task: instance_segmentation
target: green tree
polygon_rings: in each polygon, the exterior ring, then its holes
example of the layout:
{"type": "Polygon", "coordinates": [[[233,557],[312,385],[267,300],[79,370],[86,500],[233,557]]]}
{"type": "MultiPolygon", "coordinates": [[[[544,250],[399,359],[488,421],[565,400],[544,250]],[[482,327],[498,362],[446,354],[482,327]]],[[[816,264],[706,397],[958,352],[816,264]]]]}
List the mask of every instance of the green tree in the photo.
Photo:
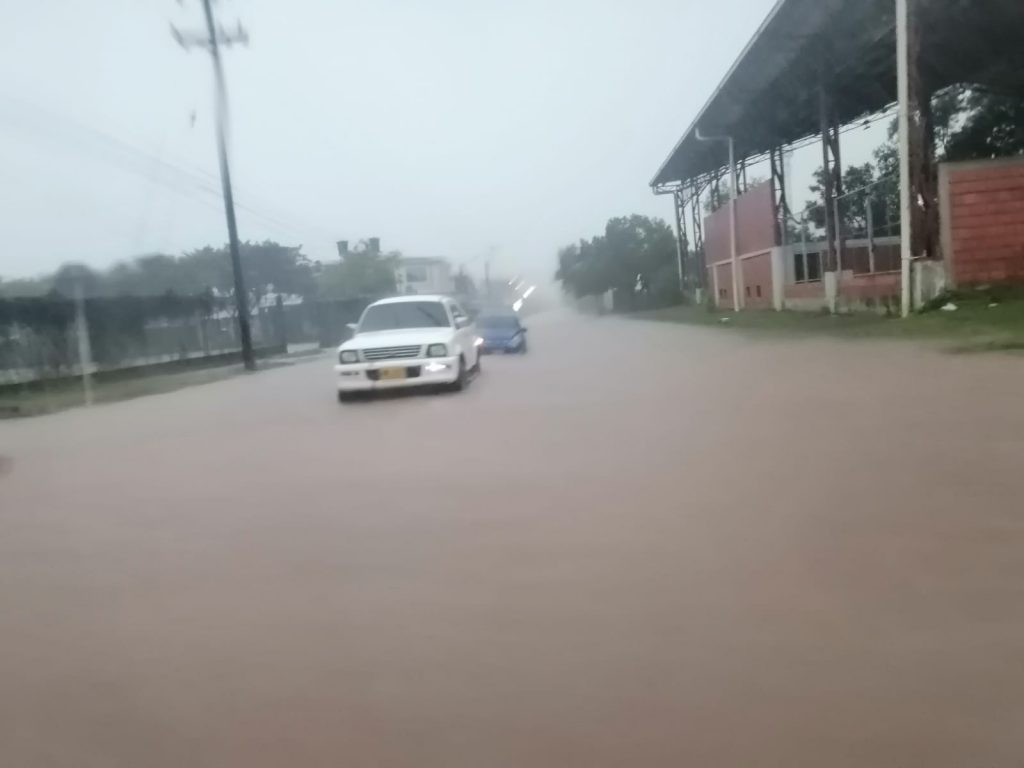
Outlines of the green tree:
{"type": "MultiPolygon", "coordinates": [[[[301,246],[286,246],[269,240],[261,243],[245,242],[240,245],[240,254],[246,289],[254,305],[269,293],[277,293],[310,296],[316,292],[316,281],[312,262],[301,253],[301,246]]],[[[204,286],[215,288],[226,294],[233,293],[234,285],[227,246],[215,249],[208,247],[187,254],[179,260],[179,265],[189,277],[191,292],[201,292],[204,286]]]]}
{"type": "Polygon", "coordinates": [[[603,234],[560,249],[556,276],[566,292],[578,298],[603,293],[610,290],[615,292],[619,306],[630,308],[659,301],[665,303],[678,300],[678,278],[675,265],[676,249],[674,234],[669,226],[662,220],[639,215],[609,219],[603,234]]]}
{"type": "MultiPolygon", "coordinates": [[[[931,105],[936,161],[957,161],[1003,157],[1024,154],[1024,94],[999,94],[969,86],[954,86],[934,95],[931,105]]],[[[874,163],[848,168],[844,174],[844,191],[848,193],[872,184],[870,194],[876,236],[893,234],[900,219],[899,178],[898,123],[894,119],[889,126],[887,140],[874,151],[874,163]]],[[[866,232],[866,213],[868,194],[846,197],[841,206],[845,231],[854,235],[866,232]]],[[[820,231],[824,225],[824,216],[820,200],[824,176],[820,167],[815,174],[815,182],[809,189],[816,197],[806,204],[804,213],[809,224],[820,231]]]]}
{"type": "Polygon", "coordinates": [[[946,124],[944,133],[936,132],[942,141],[943,159],[954,161],[1002,157],[1024,154],[1024,95],[999,94],[975,89],[962,93],[956,101],[956,109],[947,117],[946,113],[935,115],[936,126],[946,124]]]}
{"type": "Polygon", "coordinates": [[[65,263],[55,272],[52,279],[52,289],[67,298],[74,298],[80,289],[84,297],[91,298],[101,294],[102,276],[87,265],[77,263],[65,263]]]}
{"type": "Polygon", "coordinates": [[[12,298],[17,297],[33,297],[42,296],[52,290],[52,275],[34,278],[0,279],[0,297],[12,298]]]}
{"type": "MultiPolygon", "coordinates": [[[[875,237],[890,233],[885,232],[886,222],[898,220],[898,186],[890,189],[893,180],[884,178],[880,181],[876,176],[875,166],[869,162],[862,165],[847,167],[843,175],[843,197],[838,200],[844,235],[853,238],[867,236],[869,220],[868,211],[870,205],[871,222],[875,237]]],[[[825,178],[824,171],[819,167],[815,173],[815,183],[808,188],[814,197],[805,204],[804,219],[812,229],[822,232],[825,226],[824,206],[821,201],[825,178]]]]}
{"type": "MultiPolygon", "coordinates": [[[[52,275],[31,279],[0,282],[0,296],[37,296],[55,290],[68,297],[73,296],[77,284],[82,283],[87,296],[163,296],[169,293],[179,296],[203,296],[216,292],[224,296],[233,295],[234,284],[228,248],[208,246],[179,256],[158,253],[145,255],[118,263],[106,270],[95,270],[85,265],[72,263],[63,265],[52,275]]],[[[243,272],[251,301],[257,302],[271,292],[308,296],[316,295],[315,265],[301,252],[301,246],[287,246],[271,241],[258,243],[248,242],[240,244],[243,272]]]]}
{"type": "Polygon", "coordinates": [[[323,266],[317,278],[317,294],[324,298],[378,297],[396,292],[395,273],[396,262],[402,255],[397,252],[382,254],[368,246],[364,241],[352,248],[342,262],[323,266]]]}
{"type": "Polygon", "coordinates": [[[194,295],[213,288],[226,290],[231,284],[229,263],[222,263],[226,255],[218,250],[206,248],[181,257],[164,254],[149,254],[116,264],[105,273],[104,280],[106,290],[113,295],[158,295],[170,291],[182,295],[194,295]]]}
{"type": "Polygon", "coordinates": [[[475,283],[470,275],[460,268],[453,278],[453,283],[456,295],[462,297],[469,299],[475,298],[478,292],[475,283]]]}

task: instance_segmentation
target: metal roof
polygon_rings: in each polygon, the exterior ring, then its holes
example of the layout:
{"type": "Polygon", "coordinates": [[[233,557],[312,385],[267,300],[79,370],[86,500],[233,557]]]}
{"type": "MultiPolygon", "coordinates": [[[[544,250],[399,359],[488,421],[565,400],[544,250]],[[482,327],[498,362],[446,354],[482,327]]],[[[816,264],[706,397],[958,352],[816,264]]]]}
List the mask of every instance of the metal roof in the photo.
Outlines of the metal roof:
{"type": "MultiPolygon", "coordinates": [[[[751,157],[820,133],[819,83],[823,69],[830,72],[829,89],[839,123],[846,124],[882,110],[896,99],[895,0],[779,0],[725,77],[651,181],[652,187],[687,180],[724,167],[728,161],[724,142],[701,142],[696,139],[697,126],[706,135],[731,135],[736,141],[737,157],[751,157]]],[[[1024,0],[917,0],[920,15],[922,79],[936,90],[957,83],[979,84],[998,89],[1024,92],[1024,46],[1019,42],[1024,23],[1024,0]]]]}

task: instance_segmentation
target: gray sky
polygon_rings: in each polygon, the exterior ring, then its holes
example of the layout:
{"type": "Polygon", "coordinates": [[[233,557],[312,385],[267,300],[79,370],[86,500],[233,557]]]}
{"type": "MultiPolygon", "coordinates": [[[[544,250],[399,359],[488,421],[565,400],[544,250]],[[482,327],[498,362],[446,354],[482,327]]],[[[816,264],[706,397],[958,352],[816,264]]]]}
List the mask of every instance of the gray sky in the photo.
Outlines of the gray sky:
{"type": "MultiPolygon", "coordinates": [[[[301,243],[312,258],[334,259],[334,240],[381,236],[385,246],[413,255],[444,255],[477,268],[490,251],[499,269],[549,277],[560,245],[600,232],[607,217],[638,212],[669,217],[670,203],[652,196],[646,184],[773,4],[772,0],[429,0],[222,0],[219,13],[223,22],[244,21],[252,44],[226,53],[232,114],[232,149],[242,238],[301,243]]],[[[184,52],[172,41],[167,25],[199,29],[202,18],[199,0],[38,0],[5,7],[6,41],[0,53],[0,197],[5,244],[0,276],[33,275],[74,259],[101,266],[145,252],[177,252],[226,241],[217,177],[209,60],[202,51],[184,52]]]]}

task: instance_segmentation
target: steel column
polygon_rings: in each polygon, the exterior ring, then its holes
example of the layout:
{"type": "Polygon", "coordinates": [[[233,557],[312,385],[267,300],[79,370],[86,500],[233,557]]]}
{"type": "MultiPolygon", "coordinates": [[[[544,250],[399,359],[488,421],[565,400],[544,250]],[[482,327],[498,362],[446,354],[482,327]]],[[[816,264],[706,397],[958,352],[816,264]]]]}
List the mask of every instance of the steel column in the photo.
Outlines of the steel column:
{"type": "Polygon", "coordinates": [[[704,191],[704,185],[697,180],[692,180],[689,198],[691,212],[695,269],[698,276],[698,286],[702,289],[706,289],[708,285],[706,258],[703,231],[703,223],[701,205],[701,198],[704,191]]]}
{"type": "Polygon", "coordinates": [[[834,272],[837,264],[835,245],[836,228],[834,218],[834,199],[835,195],[834,184],[831,132],[832,116],[831,100],[826,79],[826,71],[823,63],[819,79],[819,110],[823,172],[822,197],[826,239],[825,258],[822,265],[822,272],[834,272]]]}

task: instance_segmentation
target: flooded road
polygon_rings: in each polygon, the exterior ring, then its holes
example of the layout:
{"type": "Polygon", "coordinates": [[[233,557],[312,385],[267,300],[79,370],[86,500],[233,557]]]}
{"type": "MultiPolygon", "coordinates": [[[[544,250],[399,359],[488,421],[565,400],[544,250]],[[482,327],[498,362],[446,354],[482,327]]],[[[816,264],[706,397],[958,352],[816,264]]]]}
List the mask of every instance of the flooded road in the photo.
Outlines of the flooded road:
{"type": "Polygon", "coordinates": [[[1024,368],[1018,357],[947,356],[909,346],[818,341],[749,341],[728,332],[553,314],[531,320],[529,356],[485,358],[483,375],[461,395],[404,397],[340,406],[333,400],[331,358],[164,395],[0,425],[0,454],[11,458],[0,489],[0,765],[22,768],[205,767],[513,768],[681,766],[999,767],[1020,765],[1024,754],[1024,368]]]}

